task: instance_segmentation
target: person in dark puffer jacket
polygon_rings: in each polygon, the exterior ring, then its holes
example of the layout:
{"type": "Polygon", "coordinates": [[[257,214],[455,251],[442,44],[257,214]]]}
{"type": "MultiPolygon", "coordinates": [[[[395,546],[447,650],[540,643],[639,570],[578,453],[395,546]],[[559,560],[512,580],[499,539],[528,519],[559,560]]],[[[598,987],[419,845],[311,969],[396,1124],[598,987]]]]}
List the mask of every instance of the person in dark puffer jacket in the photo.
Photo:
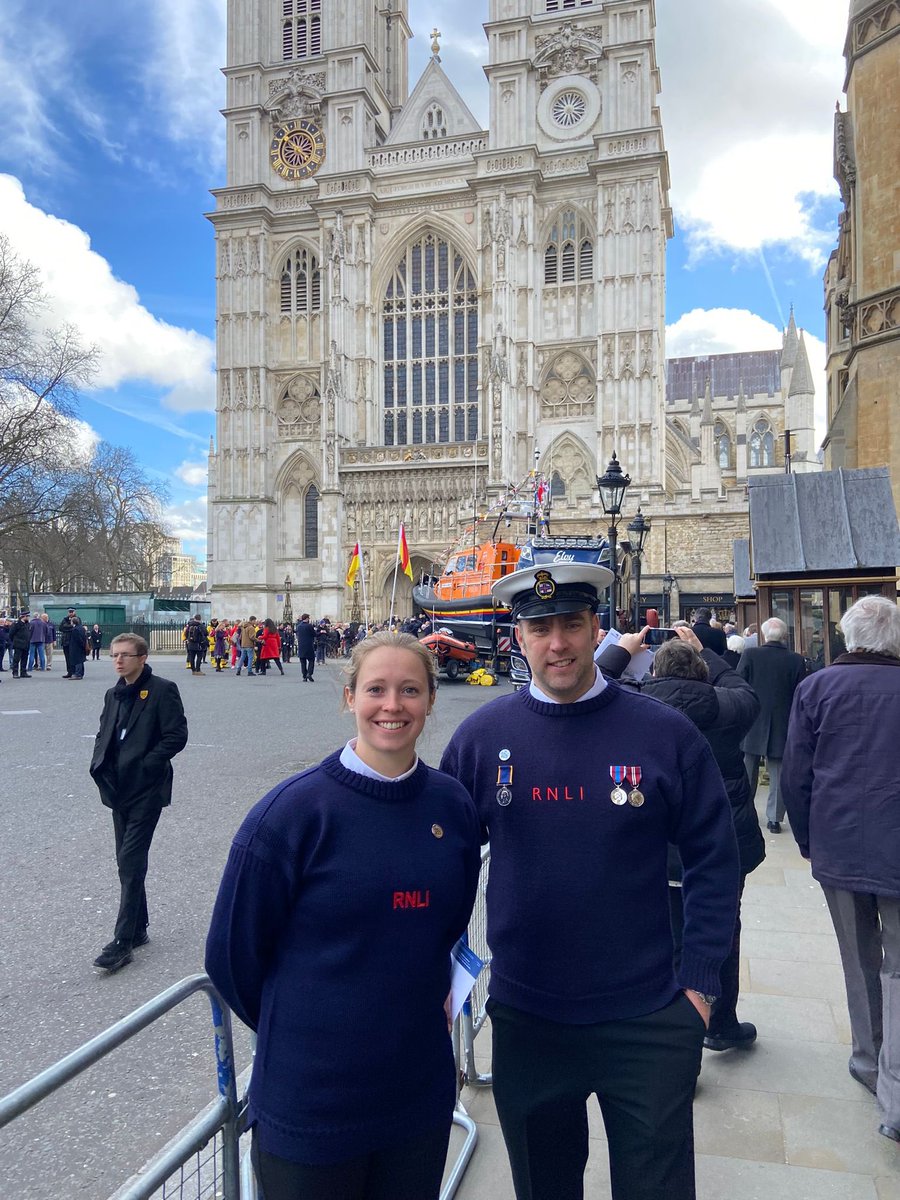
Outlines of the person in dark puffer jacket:
{"type": "MultiPolygon", "coordinates": [[[[678,627],[678,641],[669,642],[656,653],[653,678],[644,682],[643,691],[678,709],[693,722],[708,740],[724,780],[731,808],[740,861],[740,892],[732,947],[721,969],[721,995],[712,1008],[710,1023],[704,1042],[706,1049],[723,1050],[752,1045],[758,1032],[752,1022],[738,1022],[736,1011],[739,991],[740,934],[740,896],[747,876],[765,859],[765,843],[753,805],[740,742],[759,713],[759,702],[752,688],[718,655],[703,646],[691,629],[678,627]]],[[[673,847],[670,863],[670,892],[675,940],[680,941],[681,901],[681,863],[673,847]]]]}

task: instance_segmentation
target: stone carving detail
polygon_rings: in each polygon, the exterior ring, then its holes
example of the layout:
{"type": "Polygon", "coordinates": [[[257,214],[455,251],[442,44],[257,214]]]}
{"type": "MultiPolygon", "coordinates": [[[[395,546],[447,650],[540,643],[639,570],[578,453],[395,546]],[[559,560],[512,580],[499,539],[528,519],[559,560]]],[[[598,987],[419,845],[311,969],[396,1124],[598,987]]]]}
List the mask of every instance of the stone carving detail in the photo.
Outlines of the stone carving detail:
{"type": "Polygon", "coordinates": [[[654,359],[652,343],[652,338],[650,334],[641,334],[641,340],[640,363],[640,375],[643,377],[650,377],[653,373],[654,359]]]}
{"type": "Polygon", "coordinates": [[[878,7],[861,15],[855,22],[852,29],[853,54],[857,54],[884,35],[900,27],[900,0],[889,0],[878,7]]]}
{"type": "Polygon", "coordinates": [[[604,222],[603,233],[615,233],[617,230],[616,219],[616,192],[614,187],[606,187],[604,190],[604,222]]]}
{"type": "Polygon", "coordinates": [[[900,328],[900,287],[873,298],[862,301],[857,306],[857,340],[861,342],[874,338],[897,332],[900,328]]]}
{"type": "Polygon", "coordinates": [[[552,361],[540,391],[541,415],[548,418],[581,417],[593,410],[596,392],[593,372],[581,356],[572,351],[564,351],[552,361]]]}
{"type": "Polygon", "coordinates": [[[635,202],[634,193],[632,187],[627,186],[624,190],[622,205],[623,214],[622,227],[625,232],[634,232],[635,226],[635,202]]]}
{"type": "Polygon", "coordinates": [[[222,238],[219,243],[219,273],[220,277],[229,277],[231,274],[231,243],[229,238],[222,238]]]}
{"type": "Polygon", "coordinates": [[[269,81],[269,97],[266,107],[273,121],[279,123],[293,119],[315,117],[320,115],[321,103],[326,85],[325,72],[310,73],[296,67],[285,77],[269,81]]]}
{"type": "Polygon", "coordinates": [[[499,384],[509,381],[509,372],[507,348],[508,339],[502,321],[498,321],[496,327],[489,359],[489,375],[495,390],[499,384]]]}
{"type": "Polygon", "coordinates": [[[247,273],[246,243],[243,237],[233,238],[233,271],[236,278],[244,277],[247,273]]]}
{"type": "Polygon", "coordinates": [[[230,411],[232,406],[231,403],[231,391],[230,380],[227,374],[223,373],[220,377],[220,388],[221,400],[220,407],[222,411],[230,411]]]}
{"type": "Polygon", "coordinates": [[[603,374],[605,379],[613,379],[615,375],[614,357],[615,353],[614,338],[606,336],[603,340],[603,374]]]}
{"type": "Polygon", "coordinates": [[[599,82],[600,62],[604,54],[601,26],[592,26],[583,28],[576,22],[561,24],[553,33],[536,38],[536,52],[533,63],[538,72],[540,89],[543,93],[551,79],[561,76],[576,74],[588,76],[595,84],[599,82]]]}
{"type": "Polygon", "coordinates": [[[628,337],[623,337],[620,344],[619,377],[626,379],[634,377],[634,342],[632,338],[628,337]]]}
{"type": "Polygon", "coordinates": [[[278,405],[276,423],[279,437],[286,439],[312,438],[318,436],[320,421],[321,402],[315,380],[308,376],[300,375],[291,379],[278,405]]]}
{"type": "Polygon", "coordinates": [[[641,186],[641,199],[640,226],[642,230],[652,230],[654,223],[653,186],[650,181],[645,181],[641,186]]]}
{"type": "Polygon", "coordinates": [[[236,384],[235,389],[236,401],[235,408],[239,411],[244,411],[247,407],[247,402],[246,383],[243,371],[239,371],[236,375],[236,384]]]}
{"type": "Polygon", "coordinates": [[[541,458],[541,469],[550,476],[558,472],[566,486],[567,499],[571,501],[578,495],[589,495],[593,490],[595,478],[587,450],[581,440],[570,434],[562,434],[541,458]]]}
{"type": "Polygon", "coordinates": [[[856,181],[856,165],[849,146],[847,114],[841,112],[838,103],[835,119],[835,156],[838,169],[838,180],[844,205],[848,207],[850,203],[850,192],[856,181]]]}
{"type": "Polygon", "coordinates": [[[254,370],[251,377],[251,387],[250,406],[255,411],[259,411],[261,404],[259,381],[258,373],[254,370]]]}
{"type": "MultiPolygon", "coordinates": [[[[400,471],[386,463],[384,469],[371,469],[342,474],[340,485],[344,499],[348,532],[372,545],[378,535],[392,534],[392,555],[401,513],[403,514],[408,538],[421,545],[431,543],[435,557],[443,553],[458,537],[460,514],[471,514],[472,496],[471,463],[464,469],[452,466],[425,469],[417,468],[400,471]]],[[[390,448],[387,452],[393,462],[403,462],[404,448],[390,448]],[[398,459],[393,457],[395,450],[402,456],[398,459]]],[[[479,460],[485,465],[486,446],[481,442],[479,460]]],[[[446,451],[449,447],[429,447],[419,448],[427,453],[435,450],[446,451]]],[[[482,493],[478,504],[486,508],[487,501],[482,493]]]]}

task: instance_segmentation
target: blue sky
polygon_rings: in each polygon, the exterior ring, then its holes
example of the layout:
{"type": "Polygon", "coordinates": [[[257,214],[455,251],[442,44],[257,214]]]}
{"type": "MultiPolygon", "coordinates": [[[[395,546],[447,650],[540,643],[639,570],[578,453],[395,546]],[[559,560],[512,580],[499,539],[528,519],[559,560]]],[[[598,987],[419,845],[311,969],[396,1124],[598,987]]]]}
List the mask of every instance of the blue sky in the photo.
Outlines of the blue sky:
{"type": "MultiPolygon", "coordinates": [[[[51,318],[76,324],[103,356],[95,385],[80,398],[81,434],[131,446],[146,469],[168,482],[173,497],[168,520],[190,553],[205,554],[205,455],[214,426],[214,261],[209,190],[224,180],[223,80],[225,0],[0,0],[0,108],[0,227],[21,255],[42,268],[51,318]]],[[[838,198],[832,175],[832,121],[835,102],[841,95],[848,0],[657,0],[658,51],[663,87],[660,103],[669,155],[677,233],[668,251],[667,352],[671,355],[776,348],[791,303],[807,337],[818,390],[819,432],[824,432],[822,270],[836,238],[838,198]]],[[[487,123],[487,91],[483,73],[487,0],[462,0],[448,13],[444,4],[410,0],[412,87],[430,55],[430,30],[442,29],[442,63],[480,121],[487,123]]]]}

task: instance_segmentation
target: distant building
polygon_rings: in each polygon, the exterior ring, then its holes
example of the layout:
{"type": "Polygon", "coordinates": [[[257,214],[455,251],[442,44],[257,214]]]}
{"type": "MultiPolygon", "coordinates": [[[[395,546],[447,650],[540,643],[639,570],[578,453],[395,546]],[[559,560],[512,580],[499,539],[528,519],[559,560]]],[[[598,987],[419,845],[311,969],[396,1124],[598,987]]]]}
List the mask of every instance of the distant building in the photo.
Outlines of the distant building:
{"type": "Polygon", "coordinates": [[[839,218],[839,240],[825,273],[825,305],[827,317],[827,432],[824,458],[828,468],[888,466],[896,506],[900,507],[900,250],[900,16],[896,0],[851,0],[846,45],[846,111],[835,114],[835,175],[841,190],[843,209],[839,218]]]}

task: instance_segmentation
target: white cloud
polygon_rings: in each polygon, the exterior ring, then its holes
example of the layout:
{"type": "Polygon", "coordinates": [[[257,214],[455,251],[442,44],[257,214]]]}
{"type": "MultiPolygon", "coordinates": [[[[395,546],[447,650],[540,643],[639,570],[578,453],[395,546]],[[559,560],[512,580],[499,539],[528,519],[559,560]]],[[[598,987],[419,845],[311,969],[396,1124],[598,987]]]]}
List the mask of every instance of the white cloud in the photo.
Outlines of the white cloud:
{"type": "Polygon", "coordinates": [[[91,248],[89,237],[83,230],[30,204],[18,179],[0,174],[0,200],[4,229],[17,252],[40,270],[48,304],[47,315],[52,324],[69,322],[77,326],[85,342],[98,344],[101,358],[93,386],[112,389],[133,380],[171,389],[162,403],[179,412],[215,410],[214,346],[211,340],[192,330],[176,327],[154,317],[141,303],[135,287],[115,277],[108,262],[91,248]]]}
{"type": "MultiPolygon", "coordinates": [[[[781,348],[783,341],[783,331],[749,310],[717,308],[713,309],[694,309],[666,328],[666,356],[672,358],[781,348]]],[[[826,428],[826,347],[824,342],[804,329],[803,334],[808,354],[815,390],[815,425],[817,441],[821,444],[826,428]]]]}
{"type": "Polygon", "coordinates": [[[206,487],[208,479],[208,465],[204,462],[200,463],[184,461],[174,471],[175,476],[188,486],[193,487],[206,487]]]}
{"type": "Polygon", "coordinates": [[[204,166],[221,169],[225,156],[225,122],[220,113],[226,102],[225,82],[220,70],[226,63],[226,0],[155,0],[148,8],[153,26],[147,50],[145,81],[147,93],[154,109],[160,112],[168,135],[174,141],[192,145],[200,155],[204,166]]]}
{"type": "Polygon", "coordinates": [[[822,224],[816,207],[838,193],[832,174],[833,106],[841,91],[844,69],[841,53],[846,29],[847,0],[748,0],[709,4],[708,0],[664,0],[658,7],[658,50],[663,82],[661,110],[671,163],[673,204],[695,258],[714,251],[751,252],[779,242],[819,270],[835,237],[830,217],[822,224]]]}
{"type": "Polygon", "coordinates": [[[205,551],[207,532],[207,496],[201,497],[168,507],[164,513],[164,520],[172,536],[179,538],[184,542],[194,543],[198,548],[205,551]]]}

